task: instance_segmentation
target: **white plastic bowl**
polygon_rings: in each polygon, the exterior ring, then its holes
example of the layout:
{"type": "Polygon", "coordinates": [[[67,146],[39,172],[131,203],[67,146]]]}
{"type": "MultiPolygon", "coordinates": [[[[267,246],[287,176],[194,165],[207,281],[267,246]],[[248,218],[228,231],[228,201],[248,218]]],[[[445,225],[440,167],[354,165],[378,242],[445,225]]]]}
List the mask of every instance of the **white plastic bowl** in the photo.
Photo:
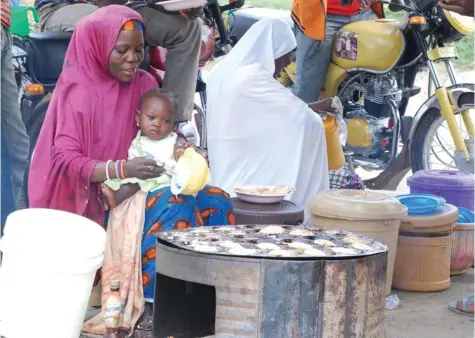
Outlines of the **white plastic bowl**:
{"type": "Polygon", "coordinates": [[[282,193],[275,192],[257,193],[252,192],[251,190],[257,188],[267,188],[271,190],[276,187],[268,186],[244,186],[235,188],[235,193],[237,198],[245,202],[259,204],[269,204],[278,203],[282,201],[287,196],[293,193],[293,189],[289,188],[286,193],[282,192],[282,193]]]}
{"type": "Polygon", "coordinates": [[[157,5],[162,6],[168,11],[176,11],[180,10],[196,8],[204,6],[206,4],[206,0],[170,0],[168,1],[158,2],[157,5]]]}

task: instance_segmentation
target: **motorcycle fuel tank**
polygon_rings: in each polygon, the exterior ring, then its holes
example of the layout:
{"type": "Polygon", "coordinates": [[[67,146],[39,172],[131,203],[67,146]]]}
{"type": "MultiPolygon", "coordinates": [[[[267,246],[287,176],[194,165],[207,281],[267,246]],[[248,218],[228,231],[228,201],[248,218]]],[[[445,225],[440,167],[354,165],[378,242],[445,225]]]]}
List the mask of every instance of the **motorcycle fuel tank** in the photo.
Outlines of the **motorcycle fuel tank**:
{"type": "Polygon", "coordinates": [[[392,21],[381,19],[373,21],[363,21],[351,23],[345,26],[337,33],[334,44],[332,60],[337,65],[344,69],[349,70],[356,69],[379,73],[388,71],[396,65],[402,55],[405,45],[405,40],[403,35],[398,26],[398,21],[392,21]]]}

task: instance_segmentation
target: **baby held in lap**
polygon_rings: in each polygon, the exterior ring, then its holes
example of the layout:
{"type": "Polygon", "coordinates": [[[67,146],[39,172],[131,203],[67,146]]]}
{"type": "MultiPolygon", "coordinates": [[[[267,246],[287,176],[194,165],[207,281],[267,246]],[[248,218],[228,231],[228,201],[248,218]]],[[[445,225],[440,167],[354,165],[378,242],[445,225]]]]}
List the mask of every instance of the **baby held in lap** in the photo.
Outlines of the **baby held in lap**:
{"type": "MultiPolygon", "coordinates": [[[[136,114],[136,122],[139,130],[128,151],[128,159],[130,160],[134,158],[141,157],[149,158],[161,163],[166,167],[172,167],[176,164],[176,160],[183,154],[185,148],[190,145],[184,140],[180,138],[173,131],[174,114],[176,107],[176,99],[175,95],[161,89],[152,89],[143,95],[139,109],[136,114]]],[[[170,185],[171,181],[171,174],[165,173],[158,177],[142,180],[135,178],[128,178],[120,161],[116,166],[117,176],[122,179],[108,179],[101,187],[104,195],[110,207],[114,208],[136,192],[136,188],[130,185],[132,183],[137,183],[142,191],[147,192],[153,191],[170,185]]]]}

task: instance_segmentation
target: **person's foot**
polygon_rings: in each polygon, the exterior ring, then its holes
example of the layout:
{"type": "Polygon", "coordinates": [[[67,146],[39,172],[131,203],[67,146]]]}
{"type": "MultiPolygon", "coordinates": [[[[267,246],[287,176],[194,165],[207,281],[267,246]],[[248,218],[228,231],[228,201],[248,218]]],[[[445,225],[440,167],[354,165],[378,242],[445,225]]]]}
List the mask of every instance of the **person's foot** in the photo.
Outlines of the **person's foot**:
{"type": "Polygon", "coordinates": [[[153,323],[153,303],[145,302],[144,309],[144,311],[134,331],[135,334],[140,331],[146,331],[144,332],[152,331],[153,323]]]}
{"type": "Polygon", "coordinates": [[[110,188],[110,187],[103,183],[101,183],[101,190],[106,200],[106,201],[110,208],[114,208],[118,206],[116,196],[114,190],[110,188]]]}
{"type": "Polygon", "coordinates": [[[449,309],[454,312],[461,314],[472,316],[474,315],[474,295],[470,296],[463,297],[457,301],[453,301],[449,303],[449,309]]]}

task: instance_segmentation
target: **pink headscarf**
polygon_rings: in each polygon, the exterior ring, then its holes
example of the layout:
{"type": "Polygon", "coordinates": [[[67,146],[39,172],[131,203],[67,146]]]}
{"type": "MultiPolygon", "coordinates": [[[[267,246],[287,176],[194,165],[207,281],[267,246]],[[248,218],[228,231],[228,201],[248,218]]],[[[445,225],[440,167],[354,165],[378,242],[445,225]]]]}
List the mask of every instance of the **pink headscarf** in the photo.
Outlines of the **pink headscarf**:
{"type": "Polygon", "coordinates": [[[49,208],[62,210],[85,216],[101,225],[105,224],[103,205],[100,199],[100,188],[98,183],[91,183],[92,172],[96,164],[101,161],[126,159],[128,149],[136,133],[135,113],[139,106],[140,97],[149,90],[158,86],[153,77],[140,69],[131,83],[121,83],[110,74],[108,59],[124,23],[130,20],[142,21],[139,14],[124,6],[112,5],[100,9],[80,21],[75,30],[66,55],[62,73],[55,88],[36,147],[29,175],[29,201],[31,207],[49,208]]]}

